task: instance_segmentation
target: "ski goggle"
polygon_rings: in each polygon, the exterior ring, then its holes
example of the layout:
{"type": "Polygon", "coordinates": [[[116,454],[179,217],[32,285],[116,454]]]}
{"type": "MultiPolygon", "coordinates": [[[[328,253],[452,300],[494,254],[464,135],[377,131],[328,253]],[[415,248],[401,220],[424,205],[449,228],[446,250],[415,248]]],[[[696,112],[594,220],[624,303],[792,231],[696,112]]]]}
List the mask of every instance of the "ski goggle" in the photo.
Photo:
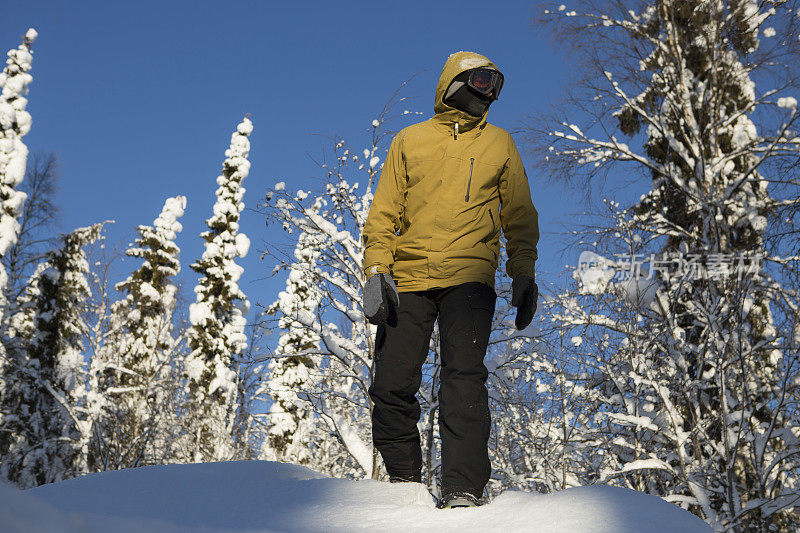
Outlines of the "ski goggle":
{"type": "Polygon", "coordinates": [[[477,92],[485,96],[491,95],[494,100],[497,100],[504,82],[504,76],[498,71],[493,69],[480,67],[470,71],[467,82],[468,86],[477,92]]]}

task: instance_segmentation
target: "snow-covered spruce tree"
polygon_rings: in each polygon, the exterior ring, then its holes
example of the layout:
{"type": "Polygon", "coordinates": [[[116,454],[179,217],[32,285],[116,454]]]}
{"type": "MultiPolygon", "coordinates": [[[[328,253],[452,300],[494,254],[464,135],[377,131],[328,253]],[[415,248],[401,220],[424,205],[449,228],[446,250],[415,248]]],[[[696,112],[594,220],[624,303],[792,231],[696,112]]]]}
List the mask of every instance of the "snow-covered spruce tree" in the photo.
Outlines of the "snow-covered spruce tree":
{"type": "MultiPolygon", "coordinates": [[[[32,56],[31,45],[37,36],[37,32],[31,28],[27,32],[20,47],[9,51],[6,66],[0,74],[0,86],[3,90],[0,94],[0,257],[4,259],[10,248],[16,243],[19,230],[18,218],[26,198],[25,193],[17,189],[25,176],[28,150],[21,138],[31,130],[31,115],[26,111],[28,86],[32,81],[31,68],[32,56]]],[[[0,403],[9,381],[4,377],[10,371],[6,344],[4,340],[8,302],[7,295],[8,276],[4,260],[0,266],[0,403]]]]}
{"type": "Polygon", "coordinates": [[[301,231],[294,253],[294,262],[290,265],[285,289],[267,311],[271,316],[280,313],[278,327],[283,331],[268,367],[269,376],[257,394],[270,396],[272,402],[267,422],[269,429],[260,454],[263,459],[302,464],[308,464],[313,460],[312,439],[315,423],[313,410],[307,395],[315,378],[320,361],[316,356],[319,352],[319,336],[303,324],[314,322],[316,311],[321,298],[314,276],[321,245],[312,233],[301,231]]]}
{"type": "MultiPolygon", "coordinates": [[[[35,329],[36,306],[40,292],[40,280],[42,273],[50,267],[49,263],[42,261],[28,281],[23,292],[14,302],[14,312],[9,316],[4,339],[5,354],[2,379],[0,383],[3,393],[0,397],[0,479],[13,482],[19,477],[21,468],[21,455],[31,448],[26,435],[16,433],[20,426],[27,422],[22,410],[28,411],[24,403],[32,403],[37,392],[36,379],[39,367],[32,367],[28,357],[29,341],[34,338],[35,329]]],[[[21,487],[35,486],[35,479],[27,482],[16,481],[21,487]]]]}
{"type": "Polygon", "coordinates": [[[140,225],[137,230],[139,235],[124,255],[144,262],[115,288],[124,296],[112,306],[110,332],[104,344],[91,360],[98,388],[92,393],[99,401],[92,458],[93,469],[102,470],[128,468],[159,463],[169,452],[165,450],[171,441],[170,434],[176,422],[173,414],[164,410],[171,405],[171,363],[176,346],[173,330],[173,314],[177,289],[173,279],[180,271],[179,252],[175,239],[182,227],[178,219],[183,215],[186,205],[186,197],[178,196],[166,200],[162,211],[152,226],[140,225]]]}
{"type": "Polygon", "coordinates": [[[87,383],[81,312],[90,290],[85,277],[89,268],[83,248],[100,237],[104,224],[84,227],[62,237],[61,246],[48,254],[47,261],[37,269],[9,329],[13,356],[4,380],[7,385],[2,401],[3,430],[0,434],[0,472],[3,478],[23,487],[31,487],[72,477],[88,472],[88,457],[92,426],[86,403],[87,383]]]}
{"type": "Polygon", "coordinates": [[[798,363],[797,345],[787,324],[797,323],[798,296],[781,285],[782,268],[792,259],[771,255],[757,268],[738,276],[740,261],[750,268],[764,253],[770,218],[798,201],[798,179],[774,172],[787,160],[796,161],[800,140],[796,132],[798,76],[797,3],[780,1],[660,0],[637,2],[615,0],[598,4],[587,0],[547,11],[545,18],[584,59],[585,76],[570,96],[577,108],[561,108],[588,123],[582,128],[559,116],[532,133],[556,177],[584,177],[590,191],[611,168],[649,177],[647,192],[624,207],[607,201],[614,225],[594,231],[607,253],[655,254],[649,262],[654,282],[634,273],[632,281],[588,283],[583,271],[580,289],[606,304],[602,313],[569,304],[558,318],[568,325],[594,328],[596,340],[580,390],[597,414],[593,423],[584,427],[586,438],[602,446],[601,480],[655,493],[692,510],[719,531],[797,530],[800,518],[793,508],[798,498],[798,363]]]}
{"type": "Polygon", "coordinates": [[[191,327],[188,333],[190,352],[185,361],[185,372],[188,379],[188,397],[187,429],[191,435],[188,459],[198,462],[215,461],[231,459],[234,452],[233,432],[237,387],[236,369],[237,357],[248,343],[244,333],[249,302],[237,284],[243,269],[235,263],[235,258],[246,256],[250,243],[245,234],[239,232],[239,217],[244,205],[242,201],[245,190],[241,183],[249,173],[249,136],[253,128],[251,121],[246,117],[238,126],[227,151],[222,173],[217,179],[216,201],[213,216],[206,221],[208,228],[201,236],[205,241],[205,249],[201,259],[190,266],[201,276],[195,291],[197,301],[190,306],[191,327]]]}
{"type": "MultiPolygon", "coordinates": [[[[26,111],[28,87],[32,81],[31,69],[32,55],[31,46],[38,33],[32,28],[27,31],[20,47],[9,51],[6,66],[0,76],[0,86],[3,90],[0,94],[0,256],[5,256],[10,247],[16,243],[19,227],[18,218],[27,195],[17,189],[25,175],[28,153],[27,148],[21,138],[31,130],[31,115],[26,111]]],[[[0,313],[4,312],[7,275],[4,267],[0,267],[0,313]]]]}

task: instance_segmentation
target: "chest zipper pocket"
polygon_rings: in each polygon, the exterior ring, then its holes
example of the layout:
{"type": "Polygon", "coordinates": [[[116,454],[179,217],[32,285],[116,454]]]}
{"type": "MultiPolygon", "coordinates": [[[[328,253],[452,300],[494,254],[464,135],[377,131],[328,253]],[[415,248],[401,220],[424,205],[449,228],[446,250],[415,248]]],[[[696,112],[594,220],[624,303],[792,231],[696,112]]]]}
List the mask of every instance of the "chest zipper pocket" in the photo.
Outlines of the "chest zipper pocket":
{"type": "Polygon", "coordinates": [[[469,197],[471,182],[473,171],[474,162],[474,158],[470,158],[470,166],[469,177],[466,192],[465,198],[465,202],[469,202],[469,197]]]}

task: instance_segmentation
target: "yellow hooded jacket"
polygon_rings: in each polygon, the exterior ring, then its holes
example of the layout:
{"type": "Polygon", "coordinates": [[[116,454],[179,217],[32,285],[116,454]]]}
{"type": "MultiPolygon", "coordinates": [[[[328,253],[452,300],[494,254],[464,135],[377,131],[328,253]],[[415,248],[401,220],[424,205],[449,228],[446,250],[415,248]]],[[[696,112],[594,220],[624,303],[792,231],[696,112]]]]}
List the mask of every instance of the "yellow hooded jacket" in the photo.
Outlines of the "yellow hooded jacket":
{"type": "Polygon", "coordinates": [[[416,291],[450,286],[472,281],[481,281],[493,287],[498,263],[500,229],[506,237],[508,257],[506,272],[513,278],[523,273],[534,278],[538,238],[538,214],[532,203],[528,180],[516,145],[508,132],[486,122],[486,114],[476,117],[446,105],[442,99],[452,79],[463,71],[483,66],[498,68],[484,56],[469,52],[458,52],[450,56],[445,64],[436,89],[435,114],[431,119],[404,128],[393,139],[383,166],[363,232],[365,248],[363,266],[366,277],[380,272],[391,273],[400,292],[416,291]]]}

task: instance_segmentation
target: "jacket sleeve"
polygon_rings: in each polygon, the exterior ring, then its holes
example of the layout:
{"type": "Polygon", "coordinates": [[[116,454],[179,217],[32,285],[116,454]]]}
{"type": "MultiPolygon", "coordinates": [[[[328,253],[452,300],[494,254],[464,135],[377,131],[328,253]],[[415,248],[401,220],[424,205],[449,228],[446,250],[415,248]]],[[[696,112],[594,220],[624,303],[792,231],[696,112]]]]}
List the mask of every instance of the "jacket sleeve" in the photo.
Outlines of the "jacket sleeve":
{"type": "Polygon", "coordinates": [[[512,137],[508,134],[508,161],[500,177],[499,188],[501,203],[500,217],[502,230],[506,238],[506,245],[508,256],[505,268],[508,275],[512,278],[522,274],[535,278],[535,262],[538,257],[537,246],[539,238],[538,213],[532,202],[528,179],[520,155],[512,137]]]}
{"type": "Polygon", "coordinates": [[[394,254],[396,234],[400,227],[402,213],[406,174],[402,151],[402,133],[393,138],[376,187],[373,200],[365,223],[362,237],[364,245],[363,272],[368,277],[379,272],[389,273],[394,262],[394,254]]]}

